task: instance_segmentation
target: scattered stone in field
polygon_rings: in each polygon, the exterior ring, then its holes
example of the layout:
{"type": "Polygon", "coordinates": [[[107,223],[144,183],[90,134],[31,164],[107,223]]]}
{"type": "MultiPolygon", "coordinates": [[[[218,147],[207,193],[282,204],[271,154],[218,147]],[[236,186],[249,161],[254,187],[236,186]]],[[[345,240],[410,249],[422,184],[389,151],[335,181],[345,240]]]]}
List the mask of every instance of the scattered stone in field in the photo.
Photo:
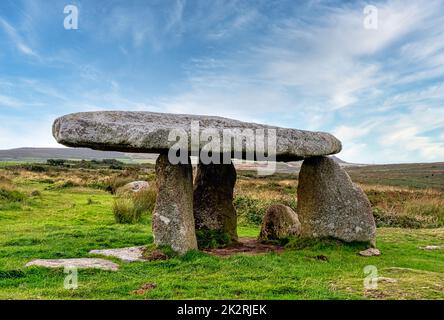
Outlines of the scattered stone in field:
{"type": "MultiPolygon", "coordinates": [[[[85,112],[66,115],[55,120],[53,127],[53,135],[59,143],[72,147],[86,147],[94,149],[132,152],[153,153],[166,152],[177,142],[169,140],[169,134],[175,130],[183,130],[191,142],[191,122],[198,122],[200,131],[210,129],[221,138],[230,129],[234,129],[232,134],[236,139],[246,135],[241,133],[247,129],[264,131],[264,141],[268,141],[269,129],[274,129],[276,137],[276,161],[287,161],[300,160],[307,157],[334,154],[340,152],[342,148],[341,142],[332,135],[324,132],[313,132],[244,122],[226,118],[211,116],[144,112],[104,111],[98,112],[85,112]]],[[[245,158],[247,152],[255,152],[245,143],[234,143],[232,152],[234,157],[245,158]]],[[[205,139],[199,139],[199,150],[205,147],[209,142],[205,139]]],[[[223,144],[219,148],[223,152],[223,144]]]]}
{"type": "Polygon", "coordinates": [[[149,291],[154,289],[157,288],[157,284],[155,283],[147,283],[145,284],[144,284],[138,289],[134,291],[133,292],[133,293],[138,295],[142,295],[149,291]]]}
{"type": "Polygon", "coordinates": [[[388,267],[383,269],[386,270],[384,271],[395,273],[426,273],[427,271],[417,269],[400,267],[388,267]]]}
{"type": "Polygon", "coordinates": [[[347,242],[365,242],[375,247],[376,227],[369,200],[361,188],[353,183],[347,173],[330,157],[314,157],[304,160],[299,176],[297,210],[301,226],[301,236],[307,238],[335,238],[347,242]]]}
{"type": "Polygon", "coordinates": [[[74,258],[72,259],[37,259],[30,262],[25,265],[27,267],[34,266],[38,266],[50,268],[55,268],[70,267],[82,269],[90,268],[97,269],[113,271],[118,271],[119,265],[115,263],[108,260],[103,259],[91,258],[74,258]]]}
{"type": "Polygon", "coordinates": [[[190,250],[197,249],[197,241],[195,231],[195,224],[193,212],[193,193],[192,166],[190,160],[188,164],[178,164],[174,165],[169,162],[167,154],[161,154],[157,159],[155,168],[156,172],[157,194],[156,204],[154,209],[152,227],[153,231],[154,241],[157,246],[166,246],[181,254],[183,254],[190,250]]]}
{"type": "Polygon", "coordinates": [[[379,282],[384,283],[397,283],[398,281],[397,279],[385,277],[377,277],[376,279],[379,284],[379,282]]]}
{"type": "Polygon", "coordinates": [[[427,245],[429,246],[421,247],[420,248],[420,249],[425,250],[431,250],[444,249],[444,245],[427,245]]]}
{"type": "Polygon", "coordinates": [[[283,251],[285,249],[281,246],[277,245],[260,243],[256,239],[252,238],[239,238],[238,242],[230,245],[224,248],[215,248],[202,250],[212,255],[218,256],[225,257],[237,254],[246,254],[253,255],[274,252],[278,253],[283,251]]]}
{"type": "Polygon", "coordinates": [[[376,248],[369,248],[367,249],[359,252],[360,257],[361,256],[367,257],[374,256],[380,256],[381,254],[380,250],[376,248]]]}
{"type": "Polygon", "coordinates": [[[117,190],[117,193],[121,193],[132,192],[138,192],[144,189],[148,189],[149,187],[149,183],[146,181],[133,181],[121,187],[117,190]]]}
{"type": "Polygon", "coordinates": [[[236,181],[236,171],[233,164],[205,164],[199,163],[197,167],[196,176],[194,182],[194,216],[197,236],[199,242],[201,233],[208,233],[205,238],[212,235],[223,235],[227,242],[237,241],[238,237],[237,232],[237,217],[235,209],[233,205],[233,191],[236,181]]]}
{"type": "Polygon", "coordinates": [[[301,229],[301,224],[299,221],[298,216],[290,207],[280,204],[272,205],[268,208],[264,217],[259,237],[258,239],[261,241],[272,240],[276,240],[283,239],[289,236],[299,236],[301,229]]]}
{"type": "Polygon", "coordinates": [[[138,247],[132,247],[124,248],[110,249],[96,250],[92,250],[88,253],[93,254],[107,256],[115,257],[120,259],[125,262],[146,261],[143,257],[143,253],[145,248],[144,246],[140,246],[138,247]]]}

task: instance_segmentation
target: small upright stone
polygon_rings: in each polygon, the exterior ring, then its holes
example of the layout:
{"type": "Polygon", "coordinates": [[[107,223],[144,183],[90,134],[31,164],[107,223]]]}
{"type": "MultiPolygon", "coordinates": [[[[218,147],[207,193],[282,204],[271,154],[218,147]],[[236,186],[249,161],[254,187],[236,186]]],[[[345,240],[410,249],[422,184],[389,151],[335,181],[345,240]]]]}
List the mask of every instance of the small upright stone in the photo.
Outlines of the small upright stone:
{"type": "Polygon", "coordinates": [[[264,217],[259,237],[260,241],[274,240],[278,240],[283,239],[289,236],[299,236],[301,229],[301,225],[299,221],[298,216],[290,207],[280,204],[275,204],[277,205],[272,205],[268,208],[264,217]]]}
{"type": "Polygon", "coordinates": [[[332,159],[328,157],[314,157],[304,160],[299,176],[297,210],[301,224],[302,236],[308,238],[326,238],[330,237],[342,240],[346,242],[366,242],[375,247],[376,227],[369,200],[360,187],[353,183],[347,173],[332,159]]]}
{"type": "Polygon", "coordinates": [[[208,231],[212,232],[217,236],[219,240],[226,239],[230,242],[237,241],[238,237],[237,232],[237,217],[235,209],[233,205],[233,193],[236,180],[236,171],[233,164],[206,164],[198,163],[194,186],[194,216],[196,229],[198,238],[200,233],[208,231]]]}
{"type": "Polygon", "coordinates": [[[175,251],[181,254],[193,249],[197,249],[197,245],[193,214],[193,192],[192,169],[191,163],[174,165],[169,162],[167,154],[160,154],[156,162],[156,181],[158,190],[152,225],[153,229],[154,241],[157,246],[169,246],[175,251]]]}

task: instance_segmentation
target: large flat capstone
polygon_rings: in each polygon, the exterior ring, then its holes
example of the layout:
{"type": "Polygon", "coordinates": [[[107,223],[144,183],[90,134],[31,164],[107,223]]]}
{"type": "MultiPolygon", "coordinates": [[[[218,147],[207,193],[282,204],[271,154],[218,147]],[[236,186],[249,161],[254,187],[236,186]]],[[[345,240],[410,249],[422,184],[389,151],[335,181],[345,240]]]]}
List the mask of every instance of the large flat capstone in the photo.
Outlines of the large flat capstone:
{"type": "MultiPolygon", "coordinates": [[[[180,130],[188,136],[189,151],[191,149],[192,141],[196,141],[196,135],[192,135],[192,124],[199,124],[198,145],[199,150],[208,144],[208,139],[202,138],[203,132],[217,133],[222,143],[224,131],[230,131],[234,133],[234,138],[242,137],[252,131],[255,135],[262,135],[264,140],[257,139],[270,153],[266,156],[275,156],[277,161],[289,161],[300,160],[308,157],[335,154],[341,151],[341,142],[329,133],[319,132],[313,132],[244,122],[221,117],[147,112],[100,111],[70,114],[56,119],[53,126],[53,135],[59,143],[73,147],[85,147],[100,150],[109,150],[140,153],[164,153],[172,147],[176,142],[168,138],[172,130],[180,130]],[[276,132],[276,145],[275,152],[267,146],[268,141],[272,141],[273,132],[276,132]]],[[[245,142],[238,144],[232,142],[230,150],[233,158],[246,158],[247,152],[256,152],[258,143],[253,146],[254,150],[250,150],[252,145],[245,142]]],[[[221,154],[226,150],[221,142],[221,154]]],[[[192,146],[198,146],[194,142],[192,146]]]]}

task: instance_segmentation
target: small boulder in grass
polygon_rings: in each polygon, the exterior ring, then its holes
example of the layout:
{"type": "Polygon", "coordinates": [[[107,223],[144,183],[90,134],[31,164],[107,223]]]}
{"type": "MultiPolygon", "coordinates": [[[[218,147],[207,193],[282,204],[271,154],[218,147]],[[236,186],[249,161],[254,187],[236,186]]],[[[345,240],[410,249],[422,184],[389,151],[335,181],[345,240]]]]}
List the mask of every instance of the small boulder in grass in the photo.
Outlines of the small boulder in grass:
{"type": "Polygon", "coordinates": [[[117,191],[118,194],[123,194],[129,192],[134,192],[136,193],[142,190],[147,189],[150,187],[149,183],[146,181],[133,181],[119,188],[117,191]]]}
{"type": "Polygon", "coordinates": [[[290,236],[299,236],[301,229],[301,225],[299,221],[298,216],[290,207],[280,204],[275,204],[277,205],[272,205],[268,208],[264,217],[258,241],[267,241],[278,240],[283,239],[290,236]]]}
{"type": "Polygon", "coordinates": [[[380,256],[381,254],[380,250],[376,248],[369,248],[367,249],[359,252],[360,257],[361,256],[367,257],[374,256],[380,256]]]}

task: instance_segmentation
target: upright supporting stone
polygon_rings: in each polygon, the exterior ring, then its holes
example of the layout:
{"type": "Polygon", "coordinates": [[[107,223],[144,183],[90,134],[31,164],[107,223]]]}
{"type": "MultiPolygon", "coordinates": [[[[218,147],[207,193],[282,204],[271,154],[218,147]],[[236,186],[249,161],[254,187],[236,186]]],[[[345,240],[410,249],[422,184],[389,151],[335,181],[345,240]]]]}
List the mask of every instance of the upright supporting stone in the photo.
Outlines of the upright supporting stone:
{"type": "Polygon", "coordinates": [[[197,245],[193,214],[193,192],[192,169],[191,163],[174,165],[169,162],[167,154],[161,154],[158,158],[156,164],[157,194],[157,198],[153,216],[153,220],[152,225],[153,229],[154,241],[157,246],[169,246],[175,251],[181,254],[193,249],[197,249],[197,245]]]}
{"type": "Polygon", "coordinates": [[[369,200],[361,188],[353,183],[347,173],[333,159],[326,157],[315,157],[304,160],[299,176],[297,211],[301,225],[301,236],[308,238],[323,238],[332,237],[348,242],[366,242],[375,247],[376,227],[369,200]]]}
{"type": "Polygon", "coordinates": [[[237,241],[238,237],[237,232],[237,217],[235,209],[233,205],[233,192],[236,180],[236,171],[233,164],[206,164],[199,163],[197,169],[194,185],[194,214],[195,222],[198,238],[218,237],[215,240],[223,241],[224,237],[228,242],[237,241]],[[209,234],[205,234],[208,230],[209,234]]]}

